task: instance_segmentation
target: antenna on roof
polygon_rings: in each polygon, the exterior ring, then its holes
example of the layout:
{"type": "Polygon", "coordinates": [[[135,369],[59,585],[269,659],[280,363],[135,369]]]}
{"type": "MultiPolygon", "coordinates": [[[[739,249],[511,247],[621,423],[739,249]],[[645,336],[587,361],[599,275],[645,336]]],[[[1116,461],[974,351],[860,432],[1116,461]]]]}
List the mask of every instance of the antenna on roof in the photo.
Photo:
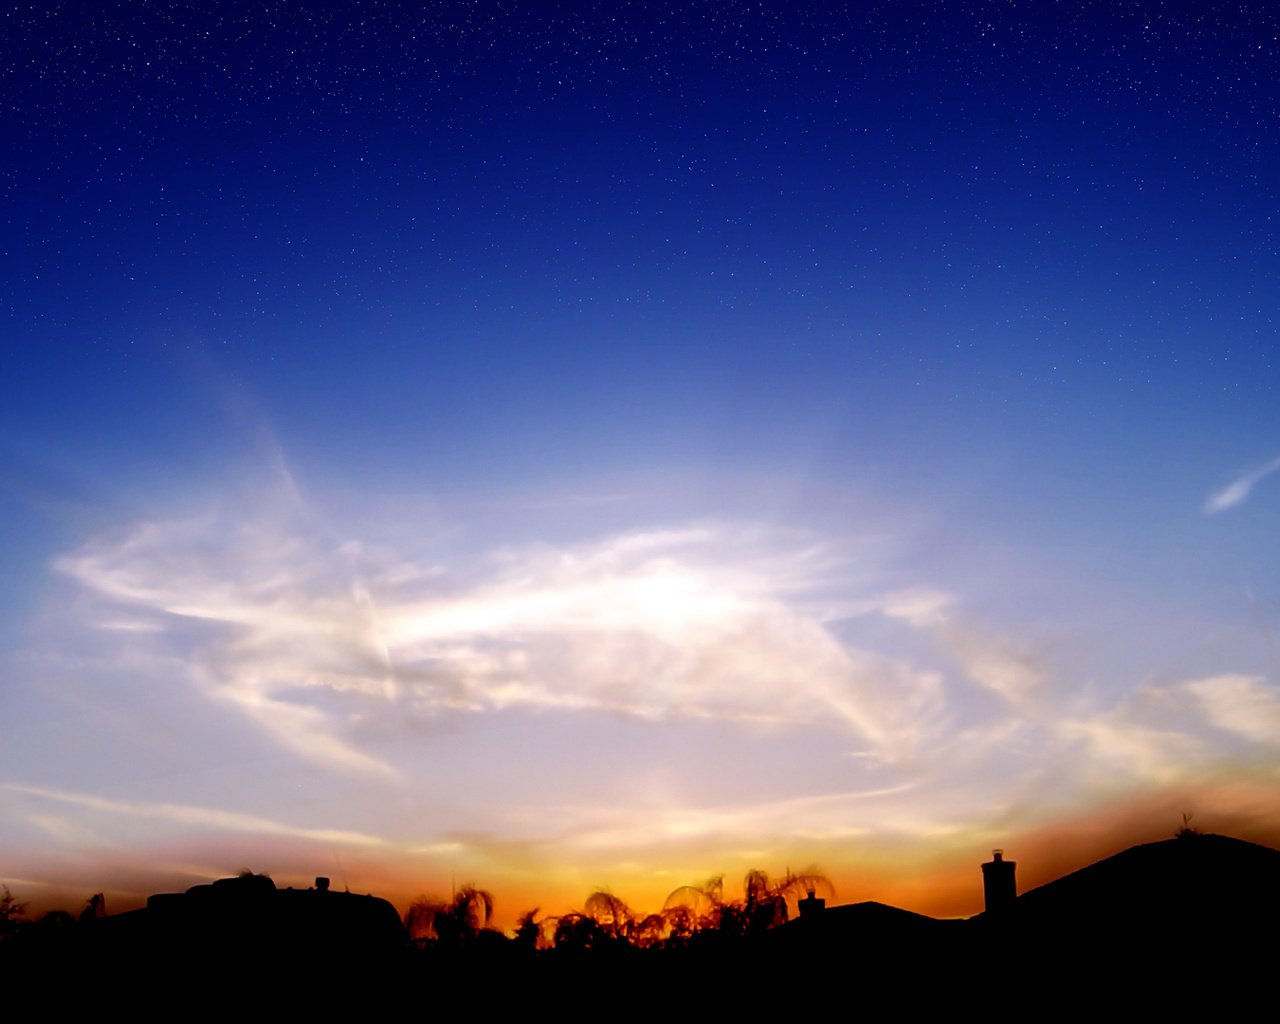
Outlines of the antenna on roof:
{"type": "Polygon", "coordinates": [[[331,846],[330,851],[333,860],[338,869],[337,873],[342,882],[344,891],[350,892],[349,886],[342,860],[336,848],[331,846]]]}

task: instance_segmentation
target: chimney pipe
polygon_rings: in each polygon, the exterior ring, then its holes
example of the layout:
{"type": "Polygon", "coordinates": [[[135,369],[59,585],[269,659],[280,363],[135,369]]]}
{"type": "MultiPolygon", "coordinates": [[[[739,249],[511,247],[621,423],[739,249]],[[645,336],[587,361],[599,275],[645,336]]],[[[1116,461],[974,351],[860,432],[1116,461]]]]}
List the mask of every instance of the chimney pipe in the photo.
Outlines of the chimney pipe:
{"type": "Polygon", "coordinates": [[[1003,849],[995,849],[992,855],[992,860],[982,865],[984,885],[985,906],[986,914],[993,917],[1006,915],[1015,904],[1017,893],[1015,873],[1016,869],[1016,862],[1003,860],[1003,849]]]}

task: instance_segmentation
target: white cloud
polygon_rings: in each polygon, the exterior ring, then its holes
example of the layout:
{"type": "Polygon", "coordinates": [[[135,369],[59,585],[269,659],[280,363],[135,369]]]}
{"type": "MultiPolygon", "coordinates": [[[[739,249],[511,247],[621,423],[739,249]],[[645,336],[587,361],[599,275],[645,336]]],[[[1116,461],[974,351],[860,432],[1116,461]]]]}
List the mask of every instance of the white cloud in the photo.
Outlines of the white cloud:
{"type": "Polygon", "coordinates": [[[1280,469],[1280,456],[1262,466],[1240,477],[1221,490],[1210,496],[1204,507],[1205,514],[1213,514],[1239,505],[1246,501],[1254,487],[1266,477],[1280,469]]]}
{"type": "Polygon", "coordinates": [[[931,588],[916,588],[895,593],[884,599],[880,609],[885,615],[933,637],[973,682],[1013,703],[1025,702],[1047,683],[1047,675],[1038,657],[1024,645],[973,625],[958,614],[956,600],[949,594],[931,588]]]}
{"type": "MultiPolygon", "coordinates": [[[[228,831],[306,839],[322,843],[358,846],[381,846],[384,841],[376,836],[342,830],[302,828],[249,814],[181,804],[131,802],[44,787],[12,783],[0,783],[0,789],[41,800],[75,806],[85,810],[129,817],[155,819],[175,824],[228,831]]],[[[37,822],[46,827],[52,819],[47,816],[36,815],[37,822]]]]}
{"type": "MultiPolygon", "coordinates": [[[[482,714],[500,729],[509,712],[616,715],[701,728],[711,719],[801,744],[820,735],[834,754],[856,754],[847,774],[820,784],[817,803],[778,801],[769,781],[757,801],[730,792],[717,812],[706,795],[676,792],[637,818],[633,805],[568,815],[601,849],[650,828],[671,842],[780,829],[816,836],[864,827],[909,833],[1016,799],[1035,807],[1037,795],[1176,780],[1280,732],[1280,705],[1271,689],[1255,677],[1223,675],[1157,686],[1115,689],[1088,708],[1079,686],[1053,682],[1033,643],[975,625],[958,594],[918,587],[879,595],[830,549],[799,535],[705,523],[677,529],[624,532],[588,543],[509,546],[470,556],[442,553],[434,537],[382,525],[377,545],[325,526],[294,501],[282,507],[150,521],[93,541],[58,562],[86,599],[65,606],[60,626],[92,637],[87,656],[127,656],[121,671],[152,664],[152,686],[181,686],[236,709],[287,751],[325,766],[378,778],[414,778],[424,724],[482,714]],[[877,636],[873,611],[911,627],[907,654],[889,656],[849,642],[840,633],[877,636]],[[970,701],[971,688],[948,685],[949,674],[963,675],[1002,701],[970,701]],[[828,613],[834,603],[857,613],[843,618],[828,613]],[[929,665],[930,648],[941,654],[942,671],[929,665]]],[[[553,808],[527,828],[537,835],[555,816],[553,808]]],[[[162,805],[171,822],[194,811],[162,805]]]]}
{"type": "Polygon", "coordinates": [[[785,834],[802,834],[812,838],[832,833],[849,835],[848,818],[855,814],[861,822],[859,830],[894,828],[911,815],[904,811],[902,798],[917,787],[909,782],[878,789],[818,794],[760,802],[732,803],[718,806],[667,804],[645,806],[638,815],[634,807],[601,806],[558,808],[552,816],[566,824],[566,836],[573,846],[588,849],[635,849],[650,845],[714,838],[742,842],[769,835],[776,840],[785,834]]]}
{"type": "Polygon", "coordinates": [[[982,631],[951,625],[942,630],[941,635],[953,655],[962,666],[967,676],[986,689],[1011,701],[1018,702],[1028,699],[1045,684],[1047,677],[1038,657],[1028,649],[1008,639],[982,631]]]}
{"type": "Polygon", "coordinates": [[[955,600],[950,595],[931,588],[917,588],[894,593],[884,599],[881,610],[885,615],[905,622],[915,628],[928,630],[948,623],[955,600]]]}
{"type": "Polygon", "coordinates": [[[1280,745],[1280,695],[1260,677],[1228,674],[1212,677],[1184,684],[1184,689],[1198,701],[1208,721],[1216,727],[1255,742],[1280,745]]]}
{"type": "Polygon", "coordinates": [[[1240,741],[1280,746],[1280,695],[1260,677],[1226,674],[1200,679],[1140,688],[1116,706],[1094,714],[1064,721],[1058,728],[1059,735],[1070,740],[1085,740],[1092,757],[1103,764],[1103,775],[1121,769],[1115,779],[1122,782],[1132,779],[1165,782],[1200,772],[1216,761],[1228,760],[1242,753],[1240,741]]]}
{"type": "Polygon", "coordinates": [[[1172,729],[1165,729],[1146,724],[1121,709],[1092,717],[1063,723],[1059,731],[1064,738],[1084,741],[1090,758],[1083,763],[1094,770],[1095,781],[1128,784],[1135,781],[1164,783],[1171,781],[1186,773],[1189,768],[1203,764],[1207,752],[1203,743],[1190,734],[1172,729]]]}
{"type": "Polygon", "coordinates": [[[337,768],[392,774],[377,752],[358,738],[424,716],[520,707],[601,711],[648,717],[707,717],[780,725],[828,723],[847,731],[884,761],[911,754],[941,708],[940,675],[844,644],[802,600],[825,564],[819,550],[721,526],[625,533],[588,544],[500,549],[487,557],[446,567],[392,550],[331,535],[292,507],[258,515],[216,515],[141,523],[122,533],[99,538],[59,561],[59,568],[109,607],[93,609],[89,622],[137,645],[169,643],[189,669],[188,683],[239,708],[290,750],[337,768]]]}

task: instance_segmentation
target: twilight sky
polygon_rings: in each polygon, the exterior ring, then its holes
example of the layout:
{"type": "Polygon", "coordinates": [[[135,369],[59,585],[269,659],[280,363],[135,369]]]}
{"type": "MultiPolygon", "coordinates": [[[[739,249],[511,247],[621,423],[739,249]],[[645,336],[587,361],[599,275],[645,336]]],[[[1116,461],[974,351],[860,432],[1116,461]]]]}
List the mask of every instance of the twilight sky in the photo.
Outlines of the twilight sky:
{"type": "Polygon", "coordinates": [[[642,907],[709,873],[819,865],[845,900],[874,898],[937,914],[978,910],[977,861],[1004,845],[1029,884],[1132,842],[1170,836],[1186,811],[1204,828],[1280,843],[1280,343],[1280,12],[1268,4],[1006,3],[269,4],[19,5],[0,18],[0,713],[0,881],[36,905],[107,889],[109,907],[249,866],[295,884],[317,874],[399,899],[469,879],[496,891],[503,920],[533,904],[560,911],[602,884],[642,907]]]}

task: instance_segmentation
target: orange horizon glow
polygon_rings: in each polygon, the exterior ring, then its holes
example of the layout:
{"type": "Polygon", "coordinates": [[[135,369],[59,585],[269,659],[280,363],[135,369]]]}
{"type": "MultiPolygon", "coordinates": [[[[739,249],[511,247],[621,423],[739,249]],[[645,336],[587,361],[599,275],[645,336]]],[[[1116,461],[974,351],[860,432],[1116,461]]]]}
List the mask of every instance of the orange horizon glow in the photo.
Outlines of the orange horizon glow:
{"type": "MultiPolygon", "coordinates": [[[[833,883],[828,906],[874,901],[934,917],[967,917],[982,911],[981,865],[998,846],[1018,865],[1018,892],[1025,892],[1135,845],[1173,838],[1189,805],[1222,808],[1193,816],[1191,826],[1280,849],[1280,821],[1250,812],[1280,796],[1280,786],[1269,790],[1226,783],[1194,793],[1154,792],[1119,798],[1093,812],[1078,812],[999,836],[989,831],[986,841],[952,836],[938,844],[865,842],[853,850],[823,843],[789,857],[783,849],[680,869],[674,859],[661,858],[659,867],[630,865],[535,875],[503,869],[458,871],[453,877],[425,872],[418,881],[408,865],[390,860],[350,858],[345,877],[325,868],[320,857],[312,875],[295,869],[300,851],[262,846],[263,857],[170,886],[144,884],[152,872],[138,862],[123,872],[119,864],[104,868],[100,882],[23,885],[21,878],[1,879],[34,918],[52,909],[78,910],[92,892],[105,891],[110,914],[140,907],[155,892],[176,891],[248,868],[271,875],[279,887],[307,888],[319,874],[329,876],[334,888],[375,895],[391,902],[401,914],[420,895],[447,897],[455,886],[473,884],[494,894],[495,910],[490,926],[508,932],[522,913],[538,908],[540,918],[580,910],[592,891],[607,890],[640,914],[658,911],[671,891],[723,874],[726,900],[739,898],[745,872],[756,867],[777,878],[788,870],[821,872],[833,883]],[[273,859],[282,867],[271,871],[273,859]]],[[[183,850],[174,850],[186,864],[195,863],[183,850]]]]}

